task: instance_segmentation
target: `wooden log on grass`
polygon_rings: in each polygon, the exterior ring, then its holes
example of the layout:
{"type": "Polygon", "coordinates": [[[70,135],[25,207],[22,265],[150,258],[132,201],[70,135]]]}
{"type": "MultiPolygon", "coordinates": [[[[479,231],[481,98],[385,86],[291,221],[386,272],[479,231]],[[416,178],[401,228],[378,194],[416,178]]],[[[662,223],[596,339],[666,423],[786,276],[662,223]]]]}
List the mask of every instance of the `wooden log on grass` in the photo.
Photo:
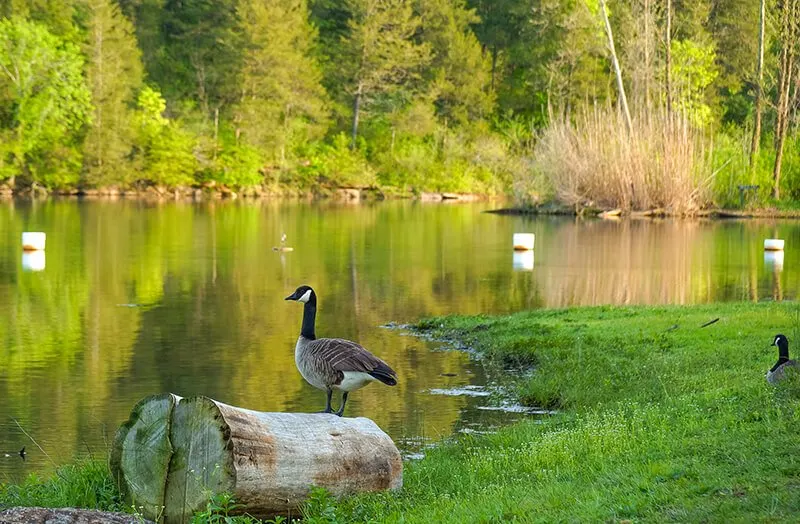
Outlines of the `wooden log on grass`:
{"type": "Polygon", "coordinates": [[[402,461],[394,442],[372,421],[365,418],[341,418],[331,414],[263,413],[227,405],[205,397],[181,398],[174,395],[161,395],[147,398],[136,405],[129,421],[120,428],[113,444],[110,462],[111,471],[127,501],[138,508],[147,517],[155,520],[162,516],[166,523],[187,522],[195,512],[205,508],[211,494],[230,492],[239,506],[237,511],[261,518],[291,514],[295,516],[313,486],[324,487],[336,496],[372,491],[401,488],[402,482],[402,461]]]}

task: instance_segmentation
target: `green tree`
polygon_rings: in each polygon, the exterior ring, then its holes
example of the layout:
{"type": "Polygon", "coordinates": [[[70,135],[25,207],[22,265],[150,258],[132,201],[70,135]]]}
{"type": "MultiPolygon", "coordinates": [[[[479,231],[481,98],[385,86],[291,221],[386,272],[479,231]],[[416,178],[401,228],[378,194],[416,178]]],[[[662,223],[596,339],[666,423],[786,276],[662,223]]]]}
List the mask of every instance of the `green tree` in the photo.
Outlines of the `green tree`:
{"type": "Polygon", "coordinates": [[[503,114],[509,113],[531,117],[541,125],[545,122],[549,108],[568,112],[587,101],[602,99],[608,97],[610,83],[605,34],[597,16],[588,9],[585,0],[472,0],[482,21],[475,29],[482,43],[493,55],[493,82],[497,95],[497,108],[503,114]]]}
{"type": "Polygon", "coordinates": [[[716,60],[719,74],[713,85],[723,106],[724,118],[742,125],[748,117],[750,106],[749,86],[751,81],[754,85],[756,81],[753,75],[758,54],[760,1],[746,0],[729,0],[725,2],[715,2],[710,13],[710,30],[716,45],[716,60]]]}
{"type": "Polygon", "coordinates": [[[305,0],[243,0],[238,9],[247,41],[244,53],[241,88],[242,96],[235,110],[235,124],[244,141],[264,151],[271,160],[285,160],[287,150],[300,143],[320,138],[326,129],[327,120],[326,95],[321,83],[323,74],[311,53],[316,34],[308,21],[308,10],[305,0]]]}
{"type": "Polygon", "coordinates": [[[234,0],[165,0],[159,25],[163,46],[152,56],[160,63],[152,70],[157,76],[152,77],[162,88],[167,98],[173,101],[189,101],[198,106],[206,118],[239,98],[238,76],[242,57],[242,37],[234,0]]]}
{"type": "Polygon", "coordinates": [[[349,22],[350,31],[345,41],[346,63],[351,64],[348,84],[353,103],[352,130],[352,148],[356,145],[360,117],[379,97],[394,95],[402,87],[409,88],[412,82],[419,77],[421,68],[430,62],[429,44],[415,42],[414,37],[420,29],[421,20],[413,11],[411,0],[346,0],[352,16],[349,22]]]}
{"type": "Polygon", "coordinates": [[[64,40],[74,43],[80,43],[82,39],[80,23],[83,16],[84,0],[3,0],[0,4],[0,17],[8,18],[17,17],[36,22],[47,28],[53,34],[64,40]]]}
{"type": "Polygon", "coordinates": [[[93,121],[84,144],[84,154],[87,182],[93,185],[105,185],[126,180],[125,173],[130,170],[128,159],[133,145],[133,116],[130,108],[142,80],[142,67],[132,25],[121,12],[114,0],[89,0],[89,13],[88,33],[85,49],[88,60],[87,76],[94,106],[93,121]]]}
{"type": "Polygon", "coordinates": [[[91,118],[90,94],[82,74],[83,60],[77,47],[56,37],[39,24],[15,17],[0,20],[0,125],[0,178],[12,178],[20,174],[23,182],[40,183],[50,187],[62,187],[74,183],[78,178],[80,155],[75,144],[78,132],[91,118]]]}
{"type": "Polygon", "coordinates": [[[478,23],[474,25],[476,36],[490,54],[491,64],[491,88],[494,92],[500,80],[498,77],[500,66],[521,35],[521,30],[527,21],[525,14],[530,4],[530,0],[471,0],[468,5],[475,9],[478,16],[478,23]]]}
{"type": "Polygon", "coordinates": [[[482,54],[481,46],[469,25],[480,22],[475,11],[467,8],[463,0],[426,0],[417,2],[422,23],[420,40],[430,46],[432,59],[426,70],[434,96],[434,101],[439,115],[460,124],[465,124],[485,117],[490,114],[493,108],[493,98],[490,92],[491,70],[491,62],[482,54]]]}
{"type": "Polygon", "coordinates": [[[699,125],[709,124],[712,120],[713,115],[712,108],[706,101],[707,90],[717,77],[718,73],[715,63],[715,56],[713,44],[700,45],[690,41],[684,41],[672,40],[672,54],[674,62],[672,73],[674,104],[675,108],[686,113],[689,118],[699,125]]]}
{"type": "Polygon", "coordinates": [[[194,182],[193,176],[198,168],[197,161],[192,152],[194,141],[190,135],[176,126],[173,122],[164,117],[166,102],[159,92],[149,87],[144,87],[139,94],[137,102],[138,109],[137,120],[138,135],[137,140],[138,149],[136,158],[142,171],[142,178],[155,184],[168,186],[189,185],[194,182]]]}

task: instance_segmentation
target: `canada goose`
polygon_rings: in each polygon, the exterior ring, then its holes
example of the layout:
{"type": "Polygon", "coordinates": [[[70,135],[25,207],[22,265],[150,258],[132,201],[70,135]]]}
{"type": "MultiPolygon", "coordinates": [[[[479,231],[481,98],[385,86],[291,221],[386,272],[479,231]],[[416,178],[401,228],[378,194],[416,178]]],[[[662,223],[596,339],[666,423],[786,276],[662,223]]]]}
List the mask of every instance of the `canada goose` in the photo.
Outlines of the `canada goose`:
{"type": "Polygon", "coordinates": [[[289,252],[293,251],[293,247],[290,247],[285,245],[287,238],[287,237],[286,233],[283,233],[281,239],[280,243],[280,247],[277,247],[273,246],[273,251],[288,252],[289,252]]]}
{"type": "Polygon", "coordinates": [[[775,335],[775,337],[771,346],[777,346],[779,350],[779,358],[773,367],[767,372],[766,377],[767,381],[771,384],[775,384],[784,379],[786,370],[790,367],[797,368],[799,362],[789,359],[788,339],[782,334],[775,335]]]}
{"type": "Polygon", "coordinates": [[[315,387],[326,391],[327,399],[324,413],[334,413],[331,407],[331,399],[334,388],[343,391],[341,406],[335,414],[342,417],[349,392],[356,390],[374,381],[379,381],[392,387],[397,384],[396,372],[383,361],[358,344],[349,340],[330,338],[317,339],[315,333],[315,321],[317,302],[316,294],[311,287],[304,285],[297,288],[294,293],[284,299],[304,302],[304,311],[301,332],[295,347],[295,359],[297,367],[304,379],[315,387]]]}

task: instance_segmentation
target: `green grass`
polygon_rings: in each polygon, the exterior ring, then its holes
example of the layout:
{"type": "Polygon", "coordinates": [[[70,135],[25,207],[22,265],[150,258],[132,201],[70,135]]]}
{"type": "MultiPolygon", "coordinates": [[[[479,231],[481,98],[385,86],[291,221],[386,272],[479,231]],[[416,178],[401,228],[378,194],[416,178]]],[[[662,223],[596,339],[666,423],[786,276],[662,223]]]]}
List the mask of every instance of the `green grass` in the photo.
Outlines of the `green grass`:
{"type": "Polygon", "coordinates": [[[418,328],[469,345],[497,364],[534,364],[535,371],[517,386],[520,398],[533,405],[558,405],[561,412],[544,420],[521,423],[486,437],[465,437],[432,450],[426,458],[407,467],[402,493],[361,496],[342,501],[314,500],[309,510],[313,522],[373,521],[377,522],[630,521],[728,522],[795,521],[800,510],[800,388],[794,383],[777,388],[767,385],[763,375],[777,357],[770,345],[773,335],[781,331],[793,340],[798,329],[797,304],[717,304],[708,306],[653,308],[590,308],[527,312],[504,317],[452,317],[423,321],[418,328]],[[718,316],[720,321],[702,329],[698,326],[718,316]]]}
{"type": "Polygon", "coordinates": [[[123,510],[122,501],[109,473],[107,464],[98,460],[87,460],[59,468],[53,477],[44,479],[32,474],[20,484],[13,485],[0,483],[0,509],[16,506],[35,506],[55,508],[60,507],[76,507],[116,511],[123,510]]]}
{"type": "MultiPolygon", "coordinates": [[[[306,507],[306,522],[317,524],[340,522],[620,522],[797,522],[800,500],[800,378],[776,388],[767,384],[763,375],[776,359],[776,349],[769,346],[775,333],[782,332],[793,342],[800,341],[800,305],[791,303],[741,304],[680,307],[607,307],[533,311],[502,317],[449,317],[423,321],[417,327],[431,335],[471,346],[496,368],[533,367],[533,372],[513,381],[520,399],[531,405],[557,406],[559,414],[510,426],[491,436],[465,436],[432,449],[424,459],[407,464],[402,492],[370,494],[337,501],[318,489],[306,507]],[[703,329],[699,326],[716,317],[719,321],[703,329]]],[[[19,487],[0,486],[0,505],[69,505],[113,509],[120,506],[102,463],[66,470],[50,481],[34,479],[19,487]]],[[[217,498],[197,518],[198,522],[222,522],[234,502],[217,498]]]]}

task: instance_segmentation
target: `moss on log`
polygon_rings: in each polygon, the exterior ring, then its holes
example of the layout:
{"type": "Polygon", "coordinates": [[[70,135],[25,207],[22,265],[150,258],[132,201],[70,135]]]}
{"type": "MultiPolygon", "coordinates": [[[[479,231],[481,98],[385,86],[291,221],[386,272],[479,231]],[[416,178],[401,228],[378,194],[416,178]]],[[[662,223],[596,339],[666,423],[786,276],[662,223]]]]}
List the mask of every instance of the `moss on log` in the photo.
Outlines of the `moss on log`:
{"type": "Polygon", "coordinates": [[[112,472],[129,502],[144,506],[143,515],[154,519],[161,515],[167,523],[187,522],[193,513],[204,508],[211,494],[227,492],[232,494],[243,512],[260,518],[291,514],[295,515],[313,486],[322,486],[338,496],[360,492],[401,488],[402,482],[402,461],[394,442],[372,421],[365,418],[342,418],[329,414],[263,413],[227,405],[205,397],[182,398],[172,395],[149,397],[136,405],[128,422],[121,427],[114,442],[111,462],[112,472]],[[150,452],[141,452],[141,439],[153,435],[166,436],[166,445],[154,446],[150,452]],[[137,457],[140,462],[151,461],[155,466],[134,463],[124,457],[137,457]],[[157,417],[152,414],[169,412],[169,417],[157,417]],[[154,502],[141,505],[142,498],[154,502]]]}

